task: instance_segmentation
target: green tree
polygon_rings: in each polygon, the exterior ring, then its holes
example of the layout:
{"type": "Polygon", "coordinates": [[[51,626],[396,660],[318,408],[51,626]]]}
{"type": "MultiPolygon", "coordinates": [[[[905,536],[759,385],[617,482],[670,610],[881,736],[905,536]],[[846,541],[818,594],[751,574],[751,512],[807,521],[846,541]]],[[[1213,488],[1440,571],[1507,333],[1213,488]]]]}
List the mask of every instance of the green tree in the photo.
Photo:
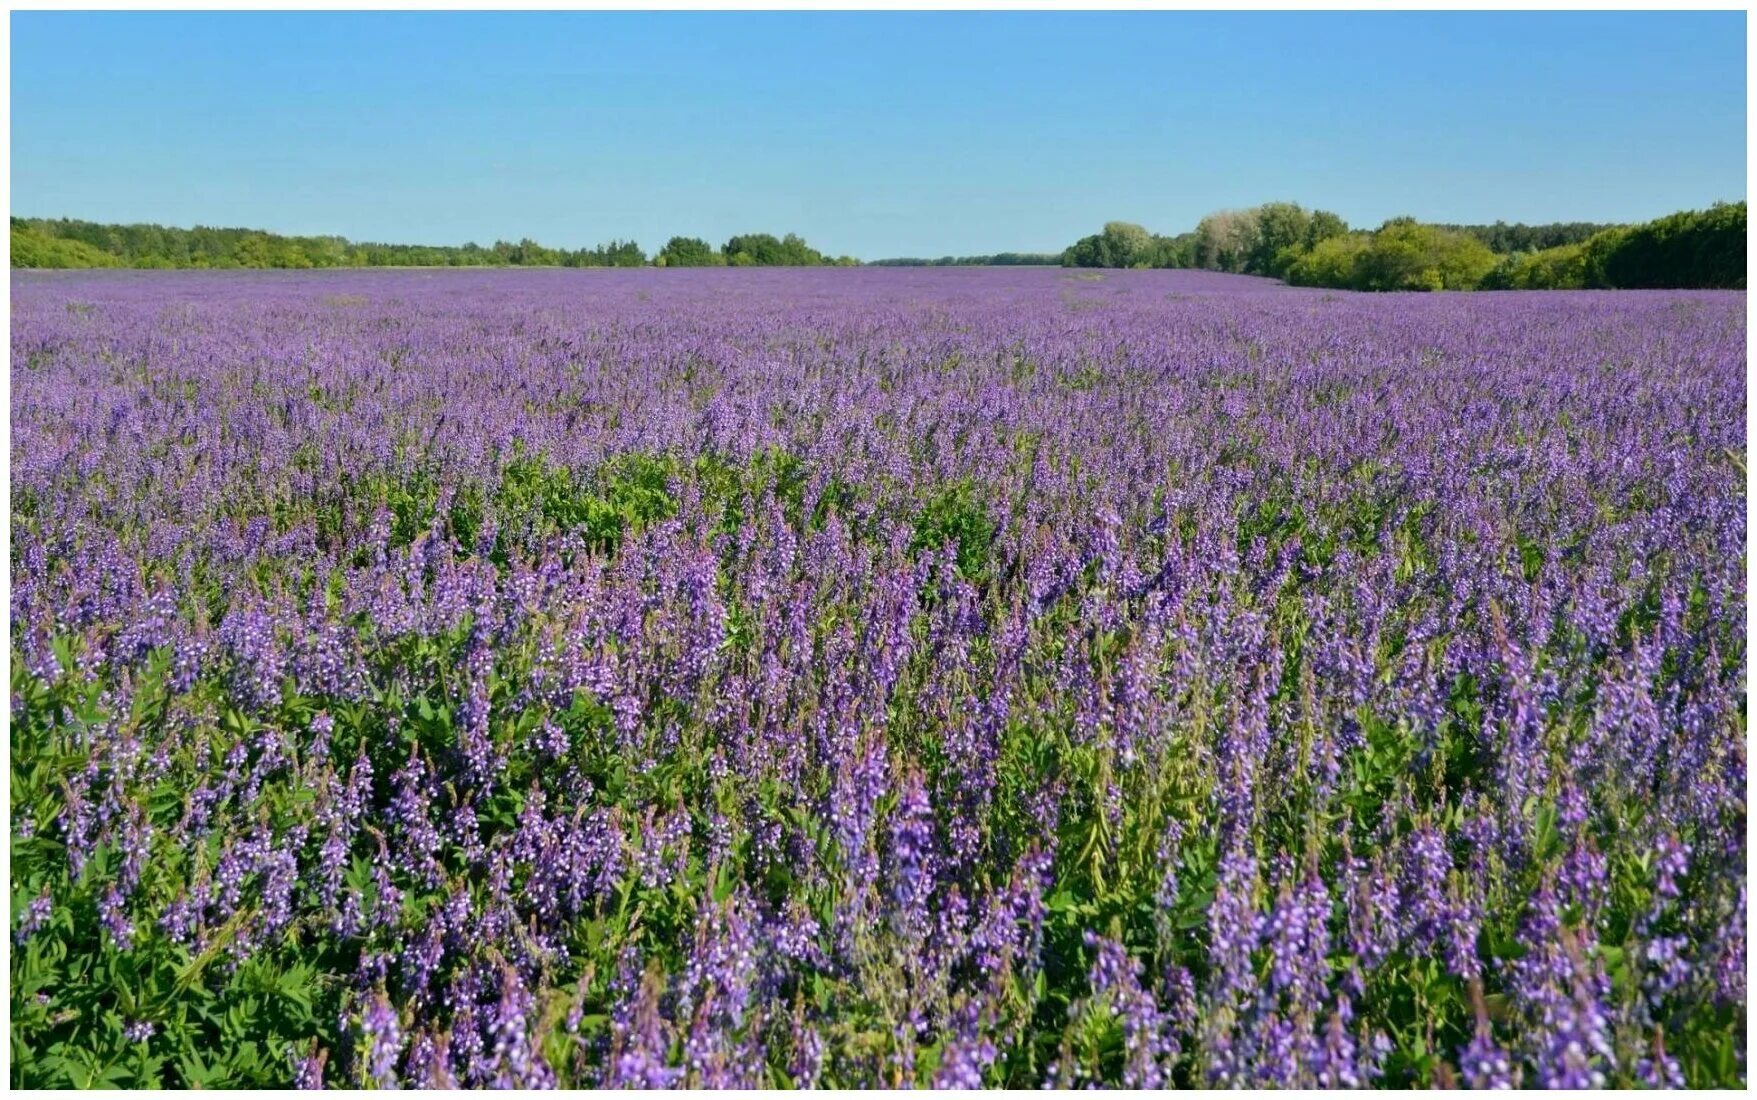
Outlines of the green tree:
{"type": "Polygon", "coordinates": [[[1367,290],[1474,290],[1496,266],[1496,256],[1484,243],[1468,235],[1420,223],[1411,218],[1396,218],[1385,223],[1372,237],[1370,245],[1355,261],[1356,285],[1367,290]]]}
{"type": "Polygon", "coordinates": [[[1551,289],[1576,289],[1586,286],[1586,244],[1581,242],[1535,251],[1522,252],[1503,257],[1481,284],[1482,289],[1507,289],[1528,290],[1551,289]]]}
{"type": "Polygon", "coordinates": [[[655,262],[665,267],[689,267],[722,266],[726,263],[724,256],[716,251],[705,241],[700,238],[673,236],[660,251],[655,262]]]}
{"type": "Polygon", "coordinates": [[[1254,208],[1254,231],[1245,246],[1242,269],[1249,273],[1265,275],[1281,275],[1285,269],[1278,266],[1286,250],[1307,244],[1313,216],[1296,203],[1274,202],[1254,208]]]}
{"type": "Polygon", "coordinates": [[[1063,253],[1063,265],[1077,267],[1122,268],[1149,265],[1155,254],[1154,238],[1146,229],[1133,223],[1114,221],[1105,224],[1101,233],[1080,240],[1063,253]]]}
{"type": "Polygon", "coordinates": [[[1113,220],[1104,226],[1102,236],[1107,239],[1120,267],[1133,267],[1144,263],[1148,257],[1153,236],[1141,225],[1113,220]]]}
{"type": "Polygon", "coordinates": [[[1246,261],[1257,236],[1257,215],[1255,210],[1233,210],[1213,213],[1203,218],[1196,227],[1193,245],[1194,266],[1212,270],[1239,272],[1244,270],[1246,261]]]}
{"type": "Polygon", "coordinates": [[[1321,240],[1308,250],[1304,250],[1289,262],[1285,279],[1292,285],[1348,289],[1359,286],[1357,266],[1362,256],[1371,246],[1371,235],[1364,233],[1350,233],[1321,240]]]}
{"type": "Polygon", "coordinates": [[[1729,288],[1746,286],[1746,203],[1718,203],[1705,211],[1682,212],[1610,234],[1602,234],[1587,242],[1594,285],[1621,288],[1657,288],[1666,287],[1729,288]]]}
{"type": "Polygon", "coordinates": [[[1442,225],[1441,228],[1466,233],[1477,238],[1497,253],[1507,254],[1536,252],[1565,245],[1582,243],[1597,233],[1613,227],[1597,223],[1578,222],[1535,225],[1498,221],[1490,225],[1442,225]]]}
{"type": "Polygon", "coordinates": [[[84,242],[58,238],[14,220],[11,229],[11,266],[18,268],[84,268],[120,266],[120,260],[84,242]]]}
{"type": "Polygon", "coordinates": [[[1188,268],[1194,266],[1193,257],[1194,233],[1185,233],[1172,237],[1154,235],[1150,243],[1145,266],[1156,268],[1188,268]]]}
{"type": "Polygon", "coordinates": [[[779,239],[768,233],[735,235],[726,242],[722,250],[730,263],[740,266],[767,266],[780,264],[781,244],[779,239]]]}
{"type": "Polygon", "coordinates": [[[634,241],[613,241],[605,247],[604,253],[608,266],[617,267],[636,267],[643,266],[648,262],[644,252],[634,241]]]}
{"type": "Polygon", "coordinates": [[[272,266],[272,243],[266,234],[255,233],[245,237],[237,243],[230,256],[230,266],[249,268],[267,268],[272,266]]]}
{"type": "Polygon", "coordinates": [[[768,233],[739,234],[728,240],[722,250],[728,264],[735,266],[819,266],[828,262],[822,254],[811,247],[798,235],[790,233],[779,239],[768,233]]]}
{"type": "Polygon", "coordinates": [[[1345,235],[1350,231],[1346,221],[1332,212],[1323,210],[1314,210],[1307,226],[1306,238],[1302,243],[1305,249],[1315,248],[1322,241],[1345,235]]]}

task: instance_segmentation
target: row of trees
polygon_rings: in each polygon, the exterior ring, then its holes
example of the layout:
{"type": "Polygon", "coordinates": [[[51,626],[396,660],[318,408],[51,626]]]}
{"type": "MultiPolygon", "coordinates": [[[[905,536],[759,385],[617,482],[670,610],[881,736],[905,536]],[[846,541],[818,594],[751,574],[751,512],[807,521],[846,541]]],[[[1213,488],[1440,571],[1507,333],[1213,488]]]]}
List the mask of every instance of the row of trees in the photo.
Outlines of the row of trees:
{"type": "Polygon", "coordinates": [[[114,256],[82,241],[54,237],[22,227],[15,218],[11,227],[11,266],[26,268],[93,268],[121,266],[121,261],[114,256]]]}
{"type": "Polygon", "coordinates": [[[811,247],[795,233],[781,238],[765,233],[737,235],[731,238],[718,251],[700,237],[672,237],[654,259],[656,266],[672,267],[739,266],[855,266],[860,262],[849,256],[831,258],[811,247]]]}
{"type": "MultiPolygon", "coordinates": [[[[201,268],[491,267],[500,266],[631,267],[647,265],[648,257],[636,242],[615,240],[597,247],[573,250],[550,248],[532,240],[451,246],[402,245],[352,241],[336,236],[287,236],[256,230],[201,227],[182,229],[147,224],[111,225],[68,219],[11,219],[12,267],[79,268],[88,267],[201,268]]],[[[719,253],[697,238],[674,238],[652,262],[665,266],[854,264],[852,257],[830,260],[793,234],[778,239],[769,233],[735,236],[719,253]]]]}
{"type": "Polygon", "coordinates": [[[646,255],[633,241],[613,241],[599,247],[574,250],[548,248],[530,239],[491,245],[433,246],[354,242],[338,236],[289,236],[248,229],[200,227],[185,229],[147,224],[113,225],[66,219],[11,219],[12,267],[277,268],[554,266],[584,267],[637,266],[647,263],[646,255]]]}
{"type": "Polygon", "coordinates": [[[1111,222],[1098,234],[1081,239],[1062,253],[1063,266],[1198,268],[1276,277],[1296,285],[1368,290],[1437,290],[1562,288],[1741,287],[1745,285],[1745,202],[1717,204],[1704,212],[1684,212],[1634,227],[1592,224],[1453,226],[1422,223],[1407,217],[1390,219],[1374,231],[1354,231],[1336,214],[1284,202],[1208,215],[1190,232],[1171,237],[1158,236],[1133,223],[1111,222]]]}
{"type": "Polygon", "coordinates": [[[967,266],[1057,266],[1062,264],[1062,253],[1029,253],[1007,252],[996,254],[960,257],[946,256],[936,259],[905,257],[870,261],[869,266],[936,267],[967,266]]]}
{"type": "Polygon", "coordinates": [[[1327,239],[1348,233],[1348,225],[1339,216],[1327,211],[1308,211],[1296,203],[1272,203],[1250,209],[1218,212],[1203,218],[1193,231],[1170,237],[1157,235],[1134,223],[1111,222],[1098,234],[1080,239],[1063,253],[1063,266],[1096,267],[1194,268],[1282,277],[1295,258],[1327,239]]]}
{"type": "Polygon", "coordinates": [[[1282,277],[1294,285],[1332,287],[1365,290],[1466,290],[1478,288],[1499,261],[1490,247],[1471,234],[1420,222],[1408,217],[1389,220],[1378,231],[1340,234],[1289,257],[1282,277]]]}
{"type": "Polygon", "coordinates": [[[1464,233],[1476,238],[1498,254],[1528,252],[1580,243],[1604,230],[1617,227],[1609,223],[1576,222],[1533,225],[1498,221],[1489,225],[1440,224],[1439,228],[1464,233]]]}
{"type": "Polygon", "coordinates": [[[1484,279],[1486,288],[1521,289],[1718,287],[1743,288],[1746,284],[1746,202],[1716,204],[1703,211],[1681,212],[1640,225],[1605,229],[1579,242],[1516,254],[1506,258],[1484,279]]]}

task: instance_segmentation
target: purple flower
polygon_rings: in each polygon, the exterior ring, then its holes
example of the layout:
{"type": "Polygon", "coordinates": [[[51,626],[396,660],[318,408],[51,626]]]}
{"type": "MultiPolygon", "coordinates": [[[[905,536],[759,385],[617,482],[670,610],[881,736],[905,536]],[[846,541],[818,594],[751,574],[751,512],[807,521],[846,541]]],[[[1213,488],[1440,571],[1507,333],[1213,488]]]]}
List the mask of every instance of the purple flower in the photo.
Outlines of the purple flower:
{"type": "Polygon", "coordinates": [[[659,1013],[659,985],[650,977],[632,982],[612,1014],[610,1051],[605,1065],[604,1088],[674,1088],[684,1071],[669,1065],[670,1029],[659,1013]]]}
{"type": "Polygon", "coordinates": [[[321,1090],[325,1088],[324,1079],[324,1068],[327,1058],[327,1051],[319,1049],[296,1060],[294,1083],[294,1087],[301,1090],[321,1090]]]}
{"type": "Polygon", "coordinates": [[[386,998],[380,993],[368,999],[360,1019],[359,1028],[362,1054],[361,1069],[366,1083],[379,1088],[391,1088],[397,1085],[396,1065],[402,1053],[403,1035],[400,1021],[386,998]]]}
{"type": "Polygon", "coordinates": [[[1477,1019],[1475,1032],[1470,1043],[1459,1052],[1459,1067],[1466,1086],[1473,1089],[1500,1090],[1518,1088],[1520,1083],[1520,1072],[1509,1053],[1496,1042],[1488,1016],[1480,983],[1473,981],[1470,986],[1470,992],[1477,1019]]]}
{"type": "Polygon", "coordinates": [[[121,951],[132,950],[136,928],[126,913],[124,898],[118,890],[111,886],[98,901],[99,921],[111,944],[121,951]]]}
{"type": "Polygon", "coordinates": [[[981,1022],[975,1003],[966,1003],[953,1013],[951,1031],[941,1055],[940,1064],[934,1075],[933,1086],[937,1089],[981,1089],[984,1070],[995,1061],[998,1053],[994,1043],[981,1035],[981,1022]]]}
{"type": "Polygon", "coordinates": [[[1170,1064],[1180,1052],[1180,1048],[1155,1000],[1140,984],[1141,965],[1129,956],[1122,945],[1088,931],[1085,935],[1085,945],[1096,950],[1088,977],[1094,1003],[1102,1003],[1121,1028],[1123,1039],[1123,1087],[1132,1089],[1159,1088],[1167,1083],[1170,1064]]]}
{"type": "Polygon", "coordinates": [[[903,780],[898,804],[891,819],[890,893],[895,921],[905,936],[917,939],[926,934],[929,917],[927,906],[934,889],[937,860],[932,809],[920,774],[910,771],[903,780]]]}
{"type": "Polygon", "coordinates": [[[41,893],[30,901],[14,932],[14,942],[21,945],[46,926],[52,913],[52,900],[47,888],[41,893]]]}

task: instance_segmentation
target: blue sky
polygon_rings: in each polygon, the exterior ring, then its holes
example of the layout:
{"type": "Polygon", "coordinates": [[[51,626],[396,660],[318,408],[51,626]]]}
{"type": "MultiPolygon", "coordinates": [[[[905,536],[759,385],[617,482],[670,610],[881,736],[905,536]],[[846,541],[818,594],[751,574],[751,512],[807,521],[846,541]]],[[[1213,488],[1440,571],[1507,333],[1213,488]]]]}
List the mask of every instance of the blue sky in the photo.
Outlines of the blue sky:
{"type": "Polygon", "coordinates": [[[1400,213],[1440,221],[1636,220],[1745,195],[1745,13],[1462,13],[1109,13],[259,14],[21,13],[12,14],[12,213],[257,228],[440,245],[526,236],[567,248],[633,236],[651,251],[674,233],[718,242],[739,231],[798,232],[823,250],[869,257],[1057,249],[1116,217],[1175,233],[1213,209],[1288,198],[1368,226],[1400,213]]]}

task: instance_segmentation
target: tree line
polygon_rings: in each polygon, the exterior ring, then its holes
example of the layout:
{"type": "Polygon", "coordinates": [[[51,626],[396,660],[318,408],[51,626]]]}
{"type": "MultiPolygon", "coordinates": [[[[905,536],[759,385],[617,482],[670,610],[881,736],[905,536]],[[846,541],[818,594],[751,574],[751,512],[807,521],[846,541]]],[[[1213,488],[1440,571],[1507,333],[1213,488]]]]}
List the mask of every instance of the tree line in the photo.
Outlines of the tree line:
{"type": "MultiPolygon", "coordinates": [[[[1374,230],[1355,230],[1334,213],[1284,201],[1209,214],[1192,231],[1164,237],[1132,223],[1113,222],[1056,255],[1025,253],[877,261],[888,266],[996,266],[1058,263],[1074,267],[1198,268],[1270,276],[1296,285],[1367,290],[1417,290],[1718,287],[1745,287],[1746,203],[1741,201],[1675,214],[1636,226],[1591,223],[1447,225],[1393,217],[1374,230]]],[[[337,236],[289,236],[248,229],[104,224],[68,219],[11,219],[12,266],[38,268],[293,268],[558,266],[562,267],[853,266],[857,259],[827,256],[795,234],[737,234],[716,248],[700,237],[673,236],[652,259],[633,241],[614,240],[594,248],[557,249],[529,240],[443,247],[356,242],[337,236]]]]}
{"type": "Polygon", "coordinates": [[[1606,225],[1591,223],[1456,225],[1424,223],[1408,217],[1392,218],[1373,230],[1353,230],[1339,215],[1283,201],[1209,215],[1188,232],[1167,238],[1127,222],[1113,222],[1063,251],[1061,264],[1074,267],[1198,268],[1275,277],[1295,285],[1368,290],[1563,289],[1594,288],[1744,288],[1746,203],[1717,203],[1706,210],[1682,212],[1639,225],[1606,225]]]}
{"type": "Polygon", "coordinates": [[[905,257],[869,261],[869,266],[940,267],[959,266],[1059,266],[1062,262],[1062,253],[1033,253],[1005,252],[994,254],[958,257],[946,256],[936,259],[905,257]]]}
{"type": "Polygon", "coordinates": [[[675,237],[651,260],[635,241],[614,240],[594,248],[556,249],[528,239],[456,246],[406,245],[350,241],[340,236],[291,236],[250,229],[198,227],[186,229],[147,224],[103,224],[71,219],[29,219],[11,218],[11,266],[22,268],[226,268],[281,269],[393,267],[493,267],[514,266],[585,267],[692,266],[813,266],[858,263],[852,257],[828,258],[793,233],[781,238],[765,233],[734,236],[718,251],[697,238],[675,237]]]}
{"type": "Polygon", "coordinates": [[[672,237],[655,257],[655,265],[670,267],[741,266],[855,266],[860,262],[849,256],[832,258],[811,247],[798,235],[790,233],[780,239],[769,233],[740,234],[731,238],[718,250],[699,237],[672,237]]]}

